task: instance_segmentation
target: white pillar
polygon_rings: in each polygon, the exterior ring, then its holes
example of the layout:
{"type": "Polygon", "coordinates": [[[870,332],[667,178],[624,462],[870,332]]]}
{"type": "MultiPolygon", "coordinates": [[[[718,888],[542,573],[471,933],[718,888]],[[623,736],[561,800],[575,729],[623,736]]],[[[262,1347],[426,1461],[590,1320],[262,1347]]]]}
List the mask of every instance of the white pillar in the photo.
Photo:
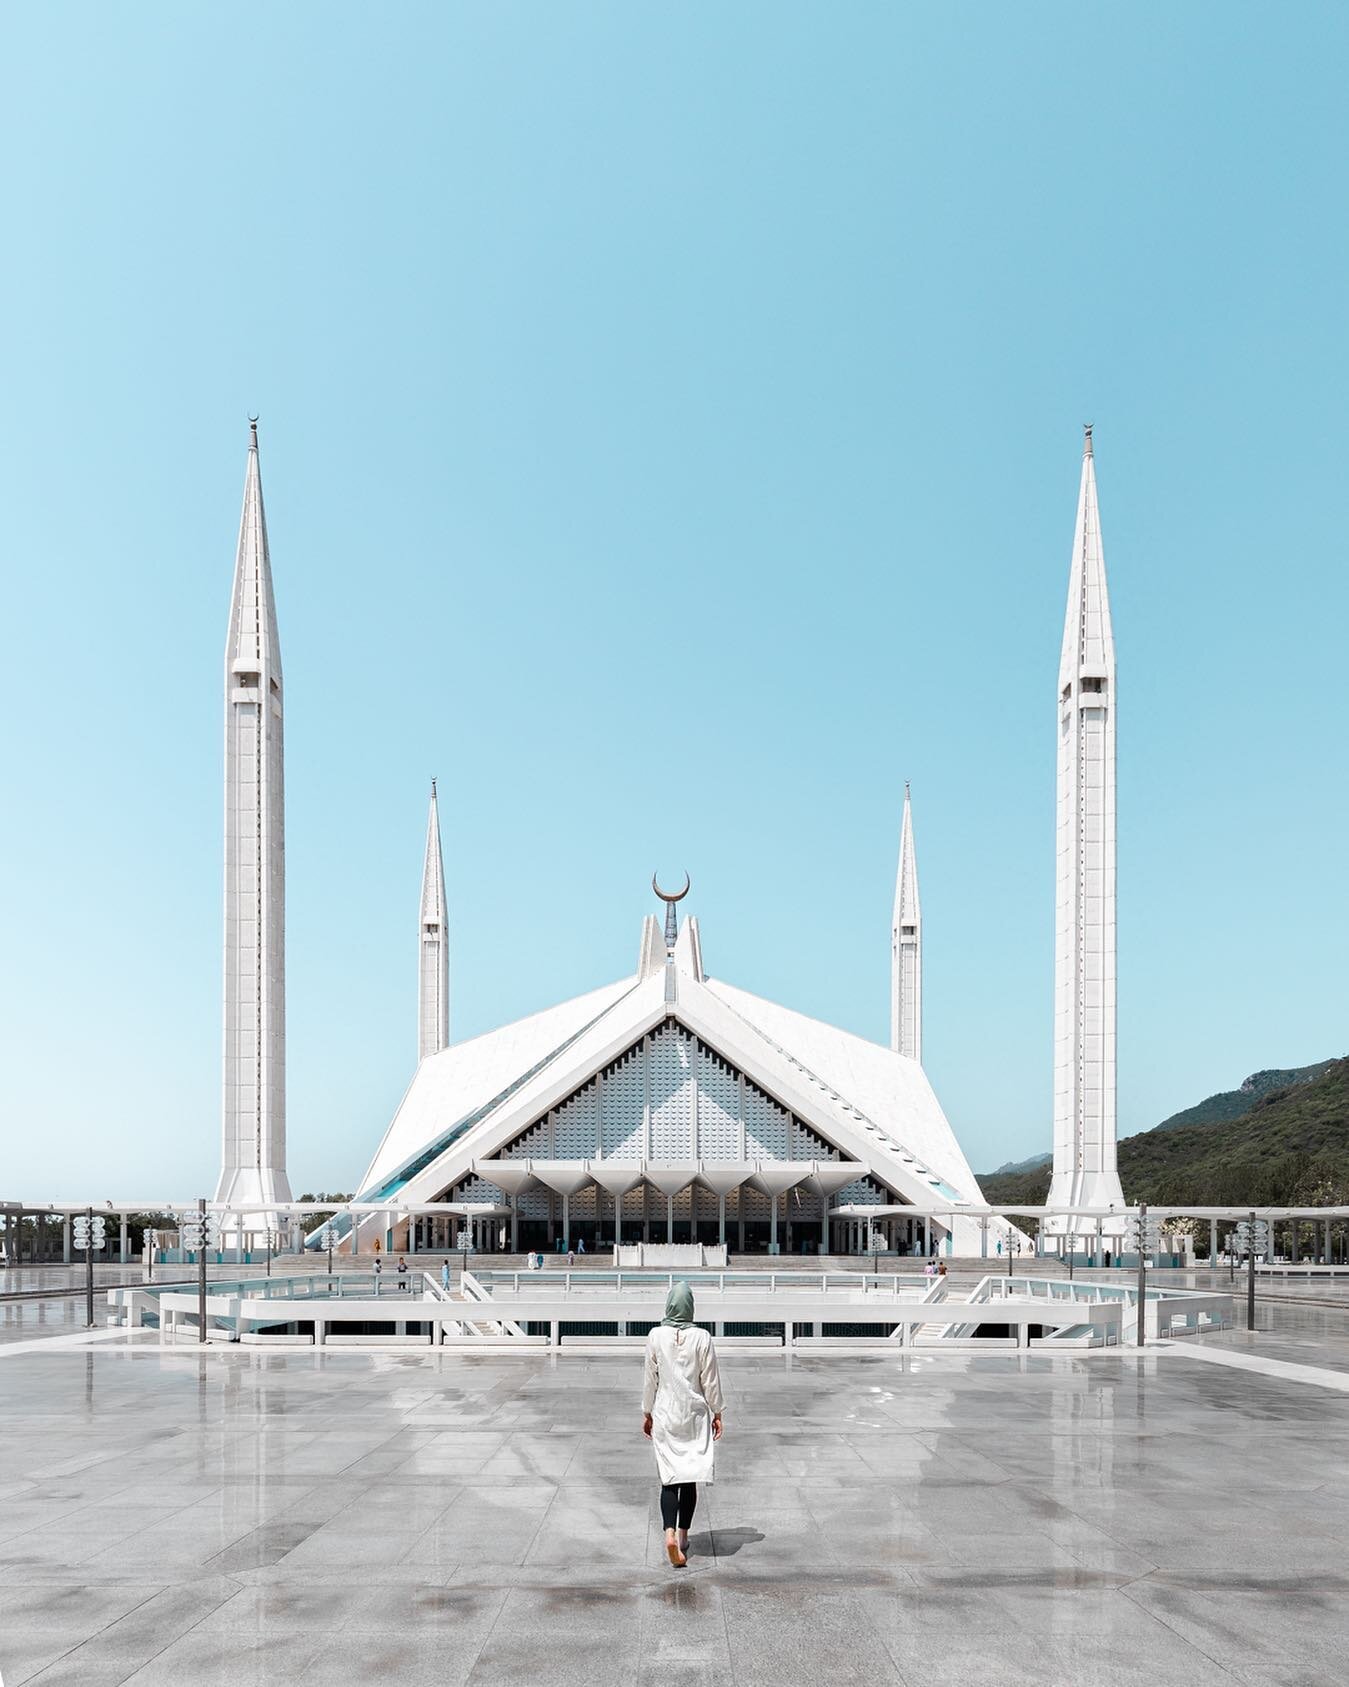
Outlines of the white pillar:
{"type": "MultiPolygon", "coordinates": [[[[1056,712],[1057,778],[1053,1169],[1048,1204],[1053,1207],[1123,1205],[1116,1160],[1116,748],[1115,654],[1098,507],[1090,426],[1085,439],[1058,683],[1056,712]]],[[[1054,1218],[1050,1229],[1061,1236],[1064,1221],[1054,1218]]]]}
{"type": "Polygon", "coordinates": [[[224,958],[223,998],[225,1059],[222,1069],[222,1162],[215,1200],[247,1212],[292,1200],[286,1172],[285,1073],[285,905],[283,683],[255,428],[250,439],[223,674],[225,707],[224,958]]]}

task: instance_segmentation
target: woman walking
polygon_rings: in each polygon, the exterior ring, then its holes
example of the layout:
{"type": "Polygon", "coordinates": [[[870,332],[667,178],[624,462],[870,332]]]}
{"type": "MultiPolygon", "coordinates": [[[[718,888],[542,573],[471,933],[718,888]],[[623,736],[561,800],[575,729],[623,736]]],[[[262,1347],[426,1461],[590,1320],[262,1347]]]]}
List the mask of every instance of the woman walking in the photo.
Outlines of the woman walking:
{"type": "Polygon", "coordinates": [[[694,1299],[688,1283],[682,1279],[669,1290],[663,1321],[648,1334],[643,1402],[643,1434],[653,1441],[661,1484],[661,1509],[667,1555],[672,1566],[682,1567],[687,1563],[688,1533],[697,1501],[697,1483],[713,1481],[714,1442],[721,1439],[723,1400],[714,1345],[710,1334],[694,1326],[694,1299]]]}

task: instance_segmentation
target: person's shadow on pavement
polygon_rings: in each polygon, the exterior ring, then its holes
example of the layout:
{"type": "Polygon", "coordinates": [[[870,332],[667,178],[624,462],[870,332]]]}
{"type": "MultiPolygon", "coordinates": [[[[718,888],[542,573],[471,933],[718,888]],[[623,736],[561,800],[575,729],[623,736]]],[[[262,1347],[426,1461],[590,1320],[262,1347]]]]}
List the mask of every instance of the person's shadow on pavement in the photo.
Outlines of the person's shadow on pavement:
{"type": "Polygon", "coordinates": [[[722,1558],[732,1556],[744,1546],[765,1540],[764,1533],[751,1527],[741,1526],[730,1528],[714,1528],[702,1535],[691,1535],[689,1543],[690,1551],[700,1556],[722,1558]]]}

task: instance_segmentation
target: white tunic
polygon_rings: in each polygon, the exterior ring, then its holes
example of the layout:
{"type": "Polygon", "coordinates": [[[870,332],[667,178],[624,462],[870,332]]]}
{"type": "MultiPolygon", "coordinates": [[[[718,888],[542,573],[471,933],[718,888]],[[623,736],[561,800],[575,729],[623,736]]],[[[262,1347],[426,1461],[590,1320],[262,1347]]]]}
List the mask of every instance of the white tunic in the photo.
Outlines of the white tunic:
{"type": "Polygon", "coordinates": [[[714,1449],[712,1418],[723,1411],[723,1398],[712,1336],[698,1328],[679,1329],[663,1324],[651,1329],[646,1346],[643,1412],[653,1415],[652,1438],[662,1484],[713,1482],[714,1449]]]}

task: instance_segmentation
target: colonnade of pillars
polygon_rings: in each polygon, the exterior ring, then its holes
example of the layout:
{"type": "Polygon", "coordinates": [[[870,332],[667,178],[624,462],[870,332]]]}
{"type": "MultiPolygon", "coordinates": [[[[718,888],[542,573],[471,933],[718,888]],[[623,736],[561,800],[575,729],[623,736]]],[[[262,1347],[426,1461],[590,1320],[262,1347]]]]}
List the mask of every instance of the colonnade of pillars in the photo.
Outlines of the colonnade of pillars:
{"type": "MultiPolygon", "coordinates": [[[[11,1208],[0,1212],[0,1250],[10,1266],[60,1262],[68,1265],[83,1254],[73,1246],[72,1220],[69,1214],[11,1208]]],[[[99,1262],[129,1264],[132,1259],[128,1212],[110,1214],[107,1210],[95,1207],[94,1212],[108,1223],[115,1218],[117,1231],[115,1241],[110,1227],[103,1249],[95,1257],[99,1262]]]]}
{"type": "MultiPolygon", "coordinates": [[[[640,1187],[617,1198],[596,1188],[582,1220],[576,1222],[571,1196],[548,1192],[546,1217],[521,1213],[519,1200],[509,1203],[509,1212],[483,1216],[425,1215],[407,1226],[407,1251],[453,1252],[459,1245],[462,1232],[468,1231],[473,1251],[517,1253],[538,1243],[538,1227],[543,1226],[547,1250],[572,1247],[581,1238],[592,1248],[611,1246],[621,1225],[622,1240],[648,1243],[676,1240],[676,1226],[686,1236],[708,1242],[715,1214],[716,1241],[743,1253],[755,1246],[794,1253],[803,1241],[826,1252],[861,1256],[873,1251],[873,1236],[881,1252],[929,1256],[946,1240],[947,1229],[927,1218],[830,1219],[795,1217],[787,1194],[764,1200],[764,1210],[746,1212],[742,1203],[728,1216],[726,1195],[696,1190],[687,1212],[675,1217],[675,1198],[652,1188],[648,1196],[640,1187]]],[[[385,1249],[394,1247],[394,1231],[386,1232],[385,1249]]]]}
{"type": "Polygon", "coordinates": [[[947,1246],[948,1231],[939,1222],[920,1215],[909,1219],[893,1216],[869,1220],[865,1218],[834,1219],[830,1221],[830,1253],[842,1255],[863,1255],[873,1252],[895,1253],[927,1258],[939,1249],[947,1246]],[[879,1244],[873,1248],[873,1239],[879,1244]]]}
{"type": "MultiPolygon", "coordinates": [[[[1340,1265],[1349,1263],[1349,1221],[1308,1217],[1295,1219],[1278,1219],[1270,1221],[1270,1256],[1292,1264],[1340,1265]]],[[[1230,1248],[1234,1221],[1210,1219],[1209,1224],[1209,1260],[1215,1261],[1230,1248]]]]}

